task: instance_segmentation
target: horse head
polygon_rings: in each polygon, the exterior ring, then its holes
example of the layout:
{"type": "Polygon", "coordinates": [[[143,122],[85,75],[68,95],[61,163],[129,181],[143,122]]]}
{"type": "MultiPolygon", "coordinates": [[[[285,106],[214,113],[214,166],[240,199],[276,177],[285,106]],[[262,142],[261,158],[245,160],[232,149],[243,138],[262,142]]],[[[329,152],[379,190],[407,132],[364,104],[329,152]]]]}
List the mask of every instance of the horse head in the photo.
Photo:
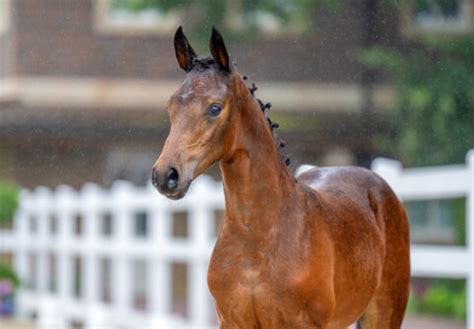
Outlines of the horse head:
{"type": "Polygon", "coordinates": [[[192,180],[203,172],[214,163],[223,158],[232,139],[232,106],[235,87],[235,80],[240,78],[233,70],[223,39],[218,30],[213,27],[209,45],[212,57],[198,58],[180,26],[175,35],[174,42],[177,61],[179,65],[186,73],[186,78],[175,93],[170,98],[167,104],[167,108],[171,124],[170,132],[160,156],[153,167],[152,178],[153,185],[163,194],[172,199],[178,199],[184,196],[192,180]]]}

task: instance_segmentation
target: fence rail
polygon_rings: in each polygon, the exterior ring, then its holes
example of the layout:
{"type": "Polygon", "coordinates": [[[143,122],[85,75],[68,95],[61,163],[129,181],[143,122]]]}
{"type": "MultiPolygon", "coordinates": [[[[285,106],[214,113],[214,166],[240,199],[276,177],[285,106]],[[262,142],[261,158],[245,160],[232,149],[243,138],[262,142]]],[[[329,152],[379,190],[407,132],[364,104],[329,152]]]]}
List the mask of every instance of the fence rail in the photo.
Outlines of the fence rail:
{"type": "MultiPolygon", "coordinates": [[[[54,190],[43,188],[21,192],[20,207],[15,216],[13,231],[0,231],[0,252],[11,252],[14,256],[14,265],[24,283],[18,295],[17,310],[20,317],[37,317],[40,329],[65,329],[81,325],[85,328],[163,328],[178,326],[182,328],[201,328],[216,327],[216,317],[212,299],[209,294],[206,282],[207,265],[215,239],[224,205],[222,185],[205,176],[194,182],[186,198],[179,201],[171,201],[159,195],[151,187],[139,188],[125,182],[117,182],[109,191],[91,183],[78,192],[64,185],[54,190]]],[[[448,246],[412,245],[412,275],[427,277],[466,278],[468,293],[468,328],[474,328],[473,242],[474,236],[474,150],[467,155],[467,165],[411,169],[405,169],[396,161],[384,159],[375,160],[372,169],[386,179],[398,195],[405,201],[466,197],[466,246],[448,246]]]]}
{"type": "Polygon", "coordinates": [[[412,276],[427,277],[460,278],[466,279],[467,299],[467,317],[466,322],[467,328],[474,328],[474,214],[474,149],[466,155],[466,165],[445,166],[409,169],[403,169],[399,162],[386,159],[376,159],[372,165],[372,169],[384,178],[403,201],[433,200],[448,199],[462,197],[466,199],[466,246],[444,246],[411,244],[411,268],[412,276]]]}
{"type": "Polygon", "coordinates": [[[216,321],[214,307],[206,285],[207,265],[215,238],[215,212],[224,208],[222,185],[205,176],[195,182],[186,199],[173,202],[161,196],[152,188],[139,188],[125,182],[117,182],[109,191],[89,183],[79,193],[64,185],[53,191],[41,187],[32,192],[22,191],[20,198],[20,208],[15,215],[13,232],[0,232],[0,250],[14,253],[14,265],[25,285],[18,294],[18,312],[20,316],[37,317],[41,328],[68,328],[73,323],[80,324],[87,328],[160,328],[177,325],[195,328],[215,326],[216,321]],[[180,265],[183,273],[179,278],[174,277],[172,269],[180,265]],[[180,286],[188,287],[186,292],[172,292],[180,286]],[[181,214],[180,221],[174,218],[174,214],[181,214]],[[179,223],[183,232],[175,232],[179,223]]]}

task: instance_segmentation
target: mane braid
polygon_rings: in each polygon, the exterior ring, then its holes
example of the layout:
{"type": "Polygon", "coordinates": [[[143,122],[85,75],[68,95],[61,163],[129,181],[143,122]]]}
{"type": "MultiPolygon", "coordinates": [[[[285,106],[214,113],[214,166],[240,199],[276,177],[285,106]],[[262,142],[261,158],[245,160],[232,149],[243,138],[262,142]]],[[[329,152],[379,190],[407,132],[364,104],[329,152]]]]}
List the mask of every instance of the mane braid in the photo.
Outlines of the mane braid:
{"type": "MultiPolygon", "coordinates": [[[[268,123],[278,149],[286,165],[289,166],[290,162],[290,158],[284,151],[286,143],[283,139],[278,137],[275,131],[279,126],[279,124],[271,120],[269,116],[269,112],[272,106],[270,102],[266,103],[256,97],[255,93],[258,88],[253,81],[248,89],[253,97],[256,99],[262,111],[263,112],[268,123]]],[[[248,81],[248,76],[243,76],[243,81],[248,81]]]]}

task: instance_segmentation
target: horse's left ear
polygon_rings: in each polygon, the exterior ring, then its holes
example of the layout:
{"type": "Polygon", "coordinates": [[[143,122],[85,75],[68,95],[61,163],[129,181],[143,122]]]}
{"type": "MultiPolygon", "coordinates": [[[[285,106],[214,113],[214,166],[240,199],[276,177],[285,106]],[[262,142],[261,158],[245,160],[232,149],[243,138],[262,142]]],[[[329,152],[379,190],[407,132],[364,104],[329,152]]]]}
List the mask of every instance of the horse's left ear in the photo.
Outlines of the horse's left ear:
{"type": "Polygon", "coordinates": [[[220,69],[224,71],[230,71],[230,65],[229,56],[224,43],[222,36],[218,30],[214,27],[212,27],[212,33],[209,45],[212,56],[218,64],[220,69]]]}
{"type": "Polygon", "coordinates": [[[195,52],[189,43],[188,40],[184,34],[182,27],[180,26],[177,30],[175,34],[174,40],[175,52],[178,63],[183,70],[188,72],[192,69],[194,64],[194,60],[197,56],[195,52]]]}

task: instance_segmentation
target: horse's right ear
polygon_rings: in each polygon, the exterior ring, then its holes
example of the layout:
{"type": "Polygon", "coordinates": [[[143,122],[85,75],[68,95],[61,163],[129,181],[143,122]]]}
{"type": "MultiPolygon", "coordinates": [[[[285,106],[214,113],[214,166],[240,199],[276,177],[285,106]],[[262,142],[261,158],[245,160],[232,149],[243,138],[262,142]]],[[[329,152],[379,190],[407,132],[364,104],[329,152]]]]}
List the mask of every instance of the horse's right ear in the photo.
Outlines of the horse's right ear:
{"type": "Polygon", "coordinates": [[[220,32],[213,26],[212,29],[212,33],[209,45],[212,57],[215,59],[220,69],[227,72],[230,71],[230,62],[228,53],[225,46],[224,41],[220,32]]]}
{"type": "Polygon", "coordinates": [[[195,52],[189,43],[183,31],[182,26],[180,26],[175,33],[174,42],[176,57],[179,65],[184,71],[188,72],[192,69],[194,64],[194,60],[197,56],[195,52]]]}

